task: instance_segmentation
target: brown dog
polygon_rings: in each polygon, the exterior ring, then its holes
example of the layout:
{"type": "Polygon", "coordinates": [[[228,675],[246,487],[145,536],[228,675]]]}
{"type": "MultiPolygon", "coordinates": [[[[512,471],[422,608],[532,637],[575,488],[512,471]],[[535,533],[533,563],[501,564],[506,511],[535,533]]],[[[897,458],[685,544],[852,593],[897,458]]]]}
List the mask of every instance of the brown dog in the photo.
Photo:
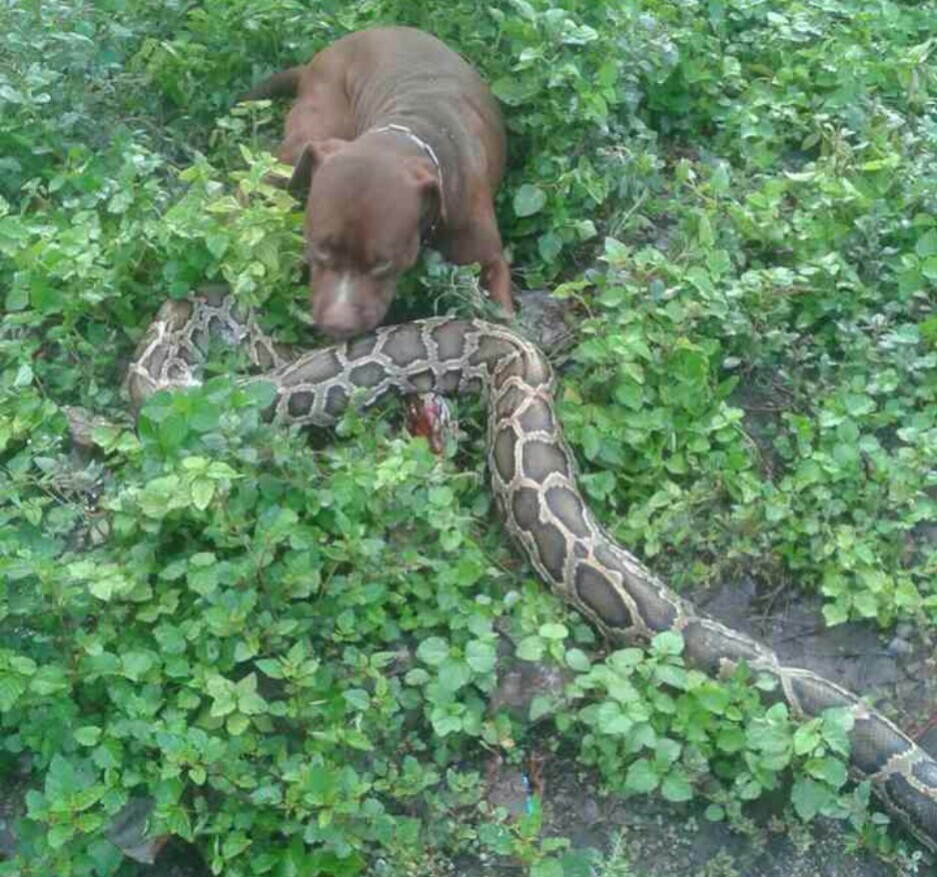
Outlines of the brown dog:
{"type": "Polygon", "coordinates": [[[342,338],[371,330],[382,321],[393,297],[397,276],[415,263],[422,239],[434,245],[454,264],[481,263],[483,285],[509,315],[513,315],[508,268],[493,208],[493,196],[501,179],[505,157],[505,134],[498,107],[486,84],[464,60],[435,37],[410,27],[366,29],[343,37],[316,55],[309,64],[280,72],[254,88],[246,99],[287,96],[297,98],[287,117],[279,158],[295,168],[288,188],[306,203],[305,227],[315,323],[328,334],[342,338]]]}

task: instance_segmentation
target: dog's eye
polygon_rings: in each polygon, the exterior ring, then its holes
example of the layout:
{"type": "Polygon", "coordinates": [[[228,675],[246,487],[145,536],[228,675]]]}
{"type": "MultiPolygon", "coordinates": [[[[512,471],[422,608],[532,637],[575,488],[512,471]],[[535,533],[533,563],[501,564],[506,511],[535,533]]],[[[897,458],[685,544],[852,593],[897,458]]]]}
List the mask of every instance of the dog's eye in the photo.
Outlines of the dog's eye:
{"type": "Polygon", "coordinates": [[[375,265],[369,272],[370,276],[376,279],[380,279],[388,276],[394,272],[395,266],[393,260],[388,260],[375,265]]]}

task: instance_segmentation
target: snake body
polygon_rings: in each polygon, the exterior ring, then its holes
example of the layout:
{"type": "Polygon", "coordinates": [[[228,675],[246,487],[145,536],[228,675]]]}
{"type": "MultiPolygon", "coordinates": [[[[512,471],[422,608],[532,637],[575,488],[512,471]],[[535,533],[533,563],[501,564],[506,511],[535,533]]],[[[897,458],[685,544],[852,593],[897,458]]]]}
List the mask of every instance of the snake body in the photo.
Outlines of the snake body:
{"type": "Polygon", "coordinates": [[[712,673],[731,671],[739,662],[771,676],[795,716],[812,717],[833,706],[852,711],[851,768],[855,778],[868,779],[879,798],[925,846],[937,850],[937,762],[889,720],[837,684],[810,671],[782,665],[773,649],[704,615],[670,589],[609,535],[592,513],[576,486],[576,465],[553,408],[553,371],[544,354],[532,343],[507,328],[478,320],[435,318],[382,328],[372,334],[291,359],[262,333],[249,313],[228,297],[166,301],[141,342],[128,374],[130,396],[137,405],[156,390],[196,384],[210,334],[217,333],[249,350],[250,358],[277,390],[270,414],[278,420],[299,425],[328,426],[351,404],[366,407],[393,393],[488,394],[488,459],[493,495],[507,527],[540,577],[614,643],[645,640],[662,631],[679,631],[685,643],[684,655],[693,665],[712,673]]]}

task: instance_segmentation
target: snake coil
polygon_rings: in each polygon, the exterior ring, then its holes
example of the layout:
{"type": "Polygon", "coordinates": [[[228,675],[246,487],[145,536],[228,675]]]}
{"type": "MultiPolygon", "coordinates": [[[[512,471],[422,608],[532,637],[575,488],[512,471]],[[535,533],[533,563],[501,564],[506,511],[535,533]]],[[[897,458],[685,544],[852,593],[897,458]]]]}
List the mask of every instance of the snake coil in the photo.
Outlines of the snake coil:
{"type": "Polygon", "coordinates": [[[795,716],[812,717],[831,707],[847,708],[855,717],[851,736],[851,769],[855,778],[869,780],[876,795],[926,847],[937,851],[937,762],[887,719],[844,688],[808,670],[783,666],[771,648],[700,613],[665,585],[608,535],[592,514],[577,487],[575,462],[554,411],[552,369],[542,352],[527,340],[502,326],[475,320],[436,318],[387,327],[337,346],[308,352],[292,359],[263,335],[250,313],[241,310],[230,295],[165,302],[143,338],[128,372],[128,389],[135,406],[157,390],[196,385],[210,335],[217,334],[248,349],[252,361],[277,390],[272,413],[277,420],[300,425],[326,426],[334,422],[350,404],[370,406],[392,393],[437,393],[445,395],[486,392],[488,397],[488,458],[493,494],[508,529],[540,576],[612,641],[644,640],[664,630],[682,634],[687,660],[710,673],[730,671],[739,661],[773,678],[795,716]]]}

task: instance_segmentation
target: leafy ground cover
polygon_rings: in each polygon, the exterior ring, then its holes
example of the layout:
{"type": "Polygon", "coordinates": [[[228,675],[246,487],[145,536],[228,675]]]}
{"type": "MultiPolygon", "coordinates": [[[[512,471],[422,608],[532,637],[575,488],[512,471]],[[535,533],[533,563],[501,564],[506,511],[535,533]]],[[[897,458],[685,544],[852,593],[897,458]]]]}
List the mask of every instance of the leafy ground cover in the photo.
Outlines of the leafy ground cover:
{"type": "MultiPolygon", "coordinates": [[[[356,27],[387,21],[432,29],[475,62],[505,105],[512,161],[498,211],[521,287],[549,286],[578,307],[575,344],[562,376],[562,419],[583,465],[583,488],[612,531],[679,587],[699,587],[744,569],[763,583],[820,592],[827,621],[933,628],[937,619],[937,469],[937,78],[934,4],[847,0],[569,0],[413,2],[408,0],[25,1],[0,7],[5,53],[0,68],[0,630],[0,765],[30,788],[5,874],[133,874],[105,829],[130,800],[153,798],[153,830],[191,840],[215,874],[439,874],[464,852],[506,858],[534,877],[589,874],[592,854],[541,834],[537,812],[513,822],[486,802],[484,760],[494,750],[515,761],[533,743],[572,750],[616,790],[704,801],[706,817],[746,825],[747,802],[780,788],[791,819],[829,815],[851,820],[861,840],[888,856],[896,847],[865,808],[868,789],[845,786],[845,718],[834,715],[796,727],[781,707],[764,708],[744,675],[720,684],[684,668],[676,638],[611,654],[517,562],[488,506],[477,404],[460,404],[468,439],[439,461],[396,429],[394,412],[346,419],[334,435],[311,439],[260,423],[261,392],[235,388],[223,353],[204,389],[147,404],[136,431],[119,388],[124,366],[160,302],[209,282],[227,282],[283,341],[305,340],[298,213],[288,196],[262,186],[282,108],[232,106],[250,83],[356,27]],[[560,696],[535,698],[523,715],[489,708],[504,653],[564,670],[571,682],[560,696]],[[96,453],[82,456],[69,439],[66,405],[79,405],[120,424],[95,431],[96,453]]],[[[472,276],[430,261],[405,282],[398,317],[434,308],[473,313],[472,276]]]]}

